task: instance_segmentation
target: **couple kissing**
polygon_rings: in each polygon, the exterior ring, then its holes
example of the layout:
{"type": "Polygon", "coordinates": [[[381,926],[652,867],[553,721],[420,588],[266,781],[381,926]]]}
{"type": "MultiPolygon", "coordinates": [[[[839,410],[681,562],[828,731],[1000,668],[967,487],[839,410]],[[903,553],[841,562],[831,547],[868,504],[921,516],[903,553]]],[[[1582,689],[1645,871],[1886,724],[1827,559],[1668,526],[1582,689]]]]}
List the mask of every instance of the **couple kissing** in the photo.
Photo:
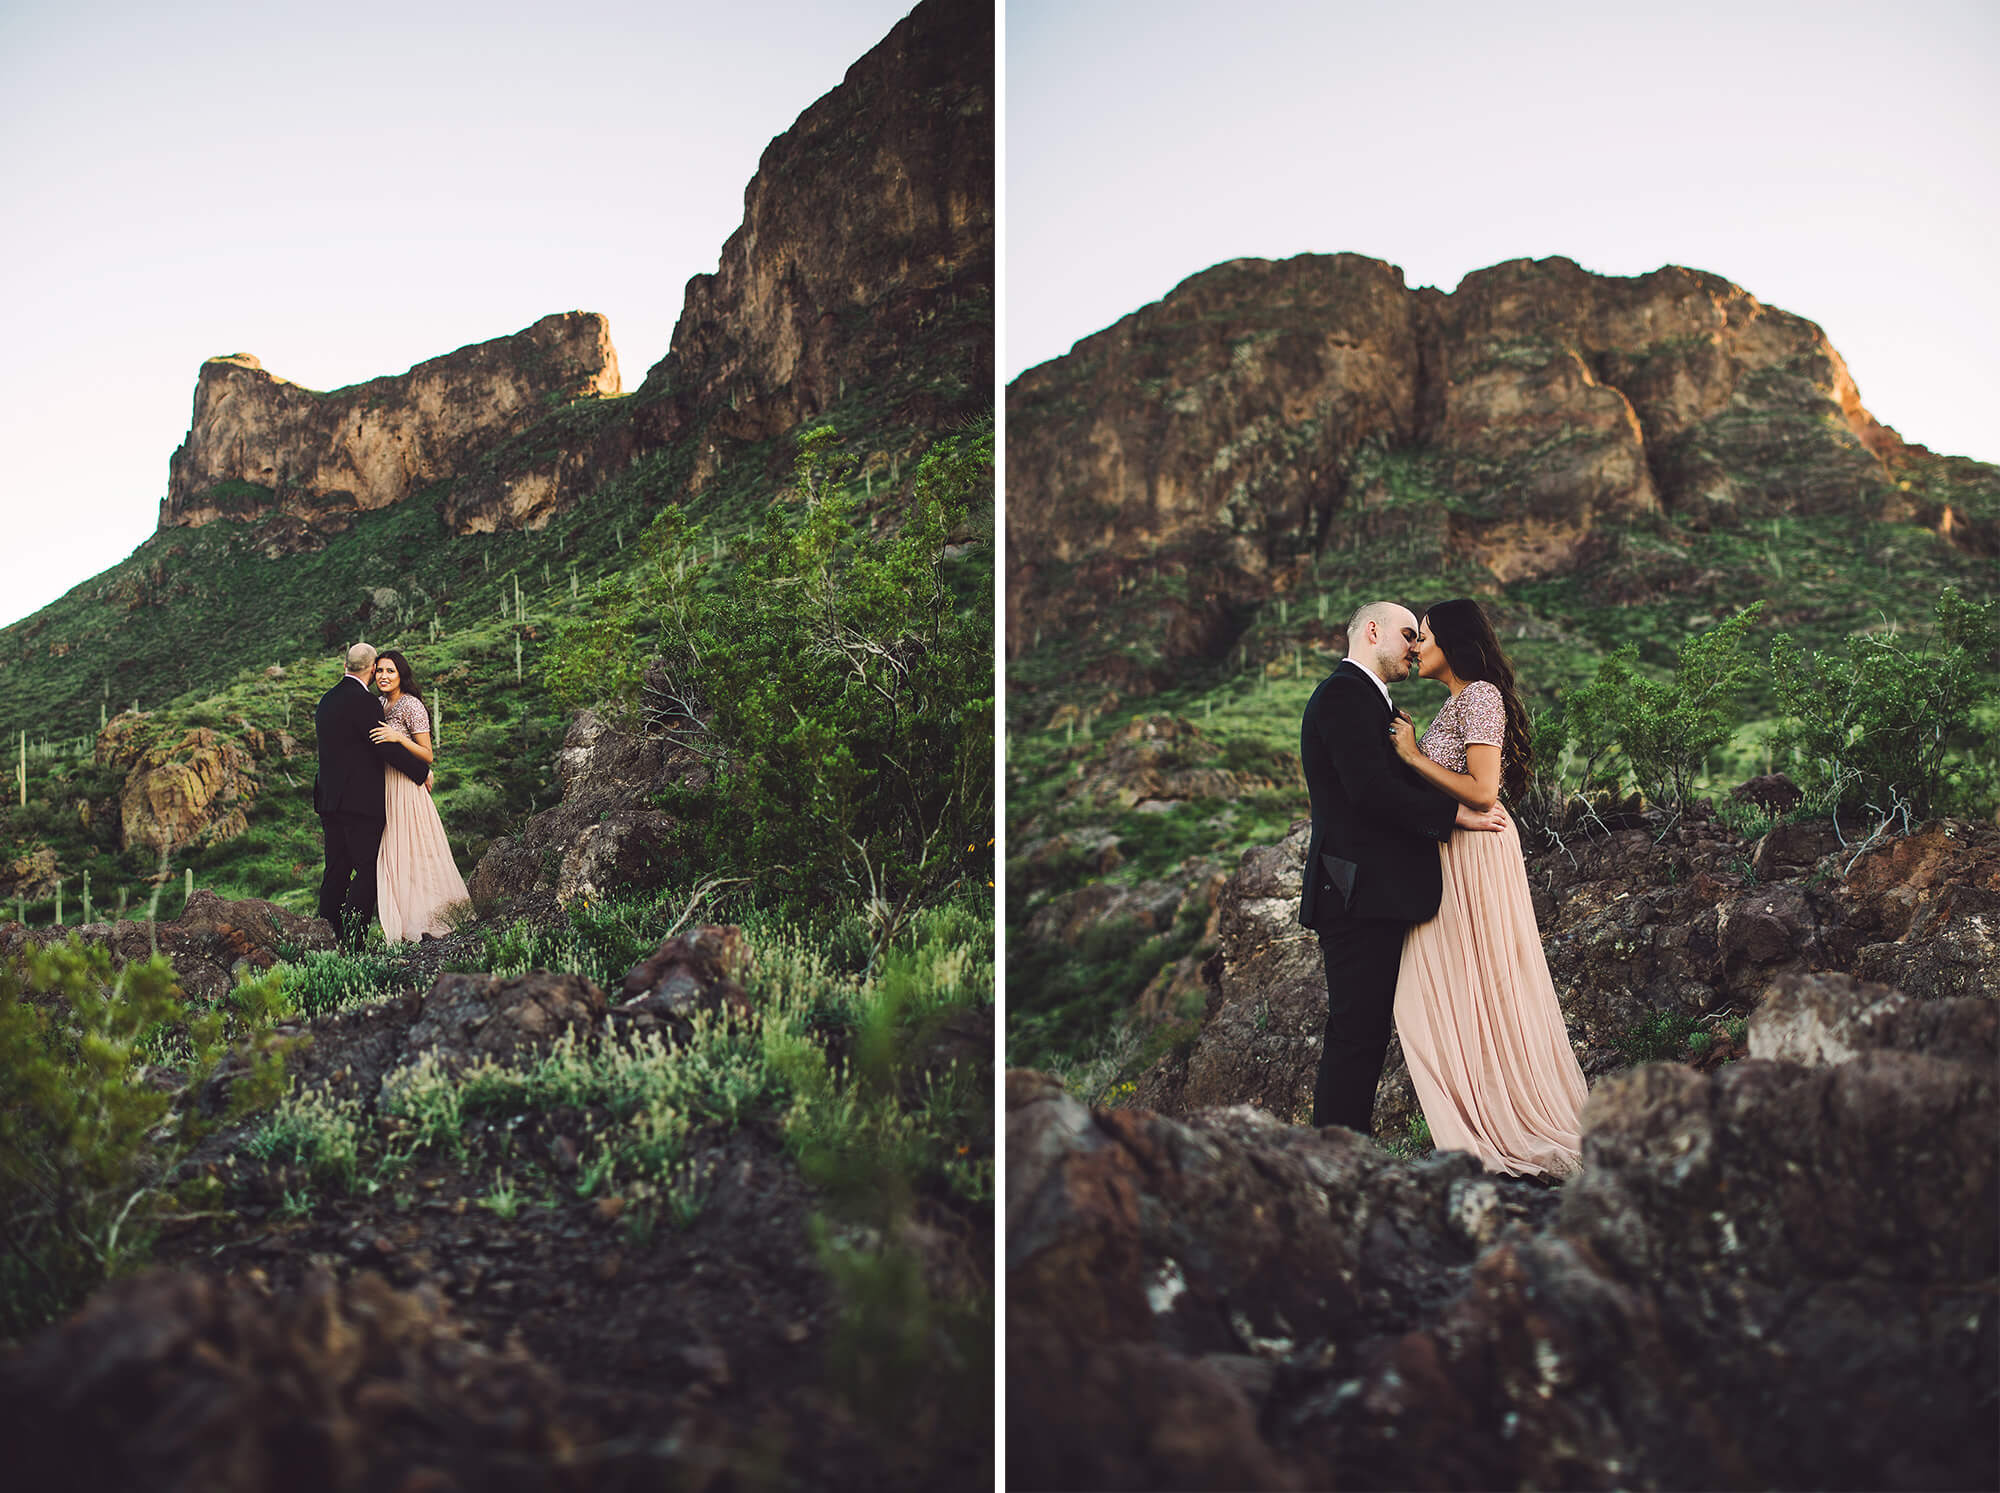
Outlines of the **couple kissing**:
{"type": "Polygon", "coordinates": [[[1311,1122],[1369,1132],[1393,1017],[1417,1096],[1437,1149],[1469,1151],[1492,1173],[1559,1178],[1578,1170],[1586,1082],[1571,1048],[1541,946],[1517,830],[1499,800],[1520,797],[1532,754],[1527,719],[1497,636],[1476,601],[1462,598],[1433,605],[1421,618],[1393,601],[1364,604],[1348,623],[1348,655],[1314,691],[1302,719],[1301,750],[1313,817],[1298,921],[1317,932],[1330,996],[1311,1122]],[[1420,742],[1387,690],[1413,673],[1444,684],[1450,695],[1420,742]]]}
{"type": "Polygon", "coordinates": [[[448,932],[445,909],[468,898],[431,795],[431,769],[435,759],[430,720],[413,668],[399,651],[382,652],[362,642],[347,650],[344,676],[319,700],[314,717],[318,757],[312,804],[324,827],[325,862],[317,910],[344,946],[358,947],[378,912],[386,939],[392,943],[448,932]]]}

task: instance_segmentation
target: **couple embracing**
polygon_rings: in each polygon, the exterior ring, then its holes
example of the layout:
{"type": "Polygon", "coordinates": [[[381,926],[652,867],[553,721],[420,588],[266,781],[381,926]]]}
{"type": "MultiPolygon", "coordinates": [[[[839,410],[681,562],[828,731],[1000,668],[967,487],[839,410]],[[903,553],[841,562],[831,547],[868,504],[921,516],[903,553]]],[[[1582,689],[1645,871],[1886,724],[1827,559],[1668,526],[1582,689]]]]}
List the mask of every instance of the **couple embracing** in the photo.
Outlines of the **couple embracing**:
{"type": "Polygon", "coordinates": [[[401,653],[358,644],[347,651],[344,677],[322,697],[315,710],[318,762],[312,801],[324,830],[325,862],[317,909],[344,945],[359,946],[377,912],[390,943],[446,933],[445,909],[468,898],[430,792],[435,754],[429,716],[412,667],[401,653]]]}
{"type": "Polygon", "coordinates": [[[1437,1149],[1471,1152],[1489,1172],[1558,1178],[1577,1170],[1586,1084],[1567,1037],[1537,930],[1518,834],[1499,797],[1520,795],[1531,753],[1527,721],[1504,652],[1478,603],[1463,598],[1434,605],[1421,619],[1393,601],[1367,604],[1349,621],[1347,657],[1314,692],[1302,721],[1302,757],[1313,813],[1299,922],[1316,930],[1323,951],[1330,1002],[1311,1122],[1369,1132],[1393,1014],[1416,1093],[1437,1149]],[[1412,673],[1444,684],[1451,695],[1420,742],[1386,688],[1412,673]]]}

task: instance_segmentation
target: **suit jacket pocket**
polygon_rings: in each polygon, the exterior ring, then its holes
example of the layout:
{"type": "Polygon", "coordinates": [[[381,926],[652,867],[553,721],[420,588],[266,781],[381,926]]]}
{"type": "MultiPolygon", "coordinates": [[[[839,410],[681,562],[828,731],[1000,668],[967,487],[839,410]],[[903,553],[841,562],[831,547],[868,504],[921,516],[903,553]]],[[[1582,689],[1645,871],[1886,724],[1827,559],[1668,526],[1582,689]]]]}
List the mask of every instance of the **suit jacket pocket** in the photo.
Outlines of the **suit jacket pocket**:
{"type": "Polygon", "coordinates": [[[1358,868],[1357,863],[1323,852],[1319,858],[1329,882],[1342,899],[1343,910],[1351,911],[1358,868]]]}

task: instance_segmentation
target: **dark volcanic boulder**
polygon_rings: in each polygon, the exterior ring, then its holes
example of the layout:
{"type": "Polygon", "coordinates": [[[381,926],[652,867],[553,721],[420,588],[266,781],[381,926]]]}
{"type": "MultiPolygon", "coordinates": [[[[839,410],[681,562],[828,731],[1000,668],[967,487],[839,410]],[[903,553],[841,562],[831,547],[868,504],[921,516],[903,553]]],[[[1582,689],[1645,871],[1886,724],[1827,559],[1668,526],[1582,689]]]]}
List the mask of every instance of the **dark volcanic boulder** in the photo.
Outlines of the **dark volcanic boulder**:
{"type": "MultiPolygon", "coordinates": [[[[405,1067],[427,1060],[451,1072],[488,1060],[502,1064],[521,1061],[547,1051],[567,1030],[587,1034],[601,1025],[608,1007],[603,993],[593,982],[581,976],[536,970],[507,980],[484,974],[447,973],[438,978],[404,1037],[405,1067]]],[[[396,1080],[393,1072],[385,1078],[385,1087],[396,1080]]]]}
{"type": "Polygon", "coordinates": [[[297,1295],[273,1297],[240,1280],[160,1272],[105,1288],[83,1311],[0,1364],[0,1436],[7,1444],[10,1485],[41,1489],[148,1488],[238,1493],[281,1487],[335,1490],[555,1486],[522,1473],[553,1462],[580,1438],[561,1416],[561,1388],[553,1375],[518,1349],[500,1354],[467,1340],[434,1293],[399,1293],[372,1274],[342,1282],[316,1272],[297,1295]]]}
{"type": "Polygon", "coordinates": [[[172,960],[177,978],[185,994],[210,1004],[230,992],[240,980],[271,968],[279,959],[304,951],[333,949],[336,940],[324,920],[305,917],[261,899],[224,899],[208,889],[197,889],[178,919],[153,923],[135,920],[30,930],[11,924],[0,937],[0,952],[32,943],[47,946],[73,937],[109,949],[115,968],[150,957],[155,950],[172,960]]]}
{"type": "Polygon", "coordinates": [[[1847,1062],[1866,1050],[1903,1050],[1975,1062],[2000,1055],[2000,1002],[1979,999],[1919,1000],[1884,985],[1865,983],[1841,972],[1783,975],[1767,992],[1762,1006],[1749,1022],[1749,1050],[1752,1057],[1818,1065],[1847,1062]]]}
{"type": "Polygon", "coordinates": [[[620,1011],[643,1012],[662,1018],[691,1018],[697,1011],[726,1009],[747,1010],[750,1002],[739,978],[749,962],[749,949],[740,927],[708,925],[664,940],[651,955],[628,971],[622,983],[620,1011]]]}

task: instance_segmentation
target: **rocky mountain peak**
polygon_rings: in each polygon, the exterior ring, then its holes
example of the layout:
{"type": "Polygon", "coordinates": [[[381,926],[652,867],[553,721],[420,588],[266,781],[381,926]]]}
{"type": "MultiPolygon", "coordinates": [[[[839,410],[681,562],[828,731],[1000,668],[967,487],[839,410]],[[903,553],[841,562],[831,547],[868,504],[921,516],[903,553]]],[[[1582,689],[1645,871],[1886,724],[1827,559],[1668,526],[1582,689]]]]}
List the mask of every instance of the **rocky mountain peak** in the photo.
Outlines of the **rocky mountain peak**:
{"type": "Polygon", "coordinates": [[[474,454],[576,399],[620,393],[618,363],[605,318],[593,312],[554,314],[513,335],[471,345],[414,366],[409,371],[321,394],[270,374],[256,357],[241,353],[209,359],[200,367],[189,434],[170,462],[169,492],[162,504],[160,527],[197,526],[220,518],[263,519],[280,513],[311,522],[334,514],[385,507],[456,474],[474,454]]]}
{"type": "Polygon", "coordinates": [[[984,406],[992,367],[993,221],[993,20],[991,7],[962,0],[924,0],[767,148],[746,191],[743,223],[723,245],[716,272],[690,278],[669,353],[650,370],[640,393],[660,406],[649,421],[658,439],[697,427],[707,432],[693,480],[698,488],[718,458],[717,442],[766,440],[837,404],[847,388],[898,374],[911,390],[894,413],[901,422],[928,427],[984,406]],[[964,334],[940,338],[924,329],[961,321],[964,334]]]}
{"type": "Polygon", "coordinates": [[[1178,597],[1152,631],[1177,638],[1180,657],[1226,647],[1230,615],[1279,594],[1333,535],[1393,506],[1447,531],[1450,548],[1477,556],[1499,586],[1575,568],[1598,524],[1662,512],[1704,527],[1779,516],[1838,514],[1948,521],[1906,495],[1905,466],[1930,457],[1870,415],[1842,358],[1814,322],[1766,304],[1720,275],[1673,265],[1636,277],[1598,275],[1565,258],[1508,261],[1466,276],[1452,292],[1408,288],[1396,266],[1353,253],[1228,261],[1190,277],[1166,296],[1017,378],[1009,389],[1009,643],[1017,650],[1046,625],[1071,636],[1125,591],[1155,581],[1178,597]],[[1396,452],[1422,464],[1419,503],[1364,476],[1362,454],[1396,452]]]}

